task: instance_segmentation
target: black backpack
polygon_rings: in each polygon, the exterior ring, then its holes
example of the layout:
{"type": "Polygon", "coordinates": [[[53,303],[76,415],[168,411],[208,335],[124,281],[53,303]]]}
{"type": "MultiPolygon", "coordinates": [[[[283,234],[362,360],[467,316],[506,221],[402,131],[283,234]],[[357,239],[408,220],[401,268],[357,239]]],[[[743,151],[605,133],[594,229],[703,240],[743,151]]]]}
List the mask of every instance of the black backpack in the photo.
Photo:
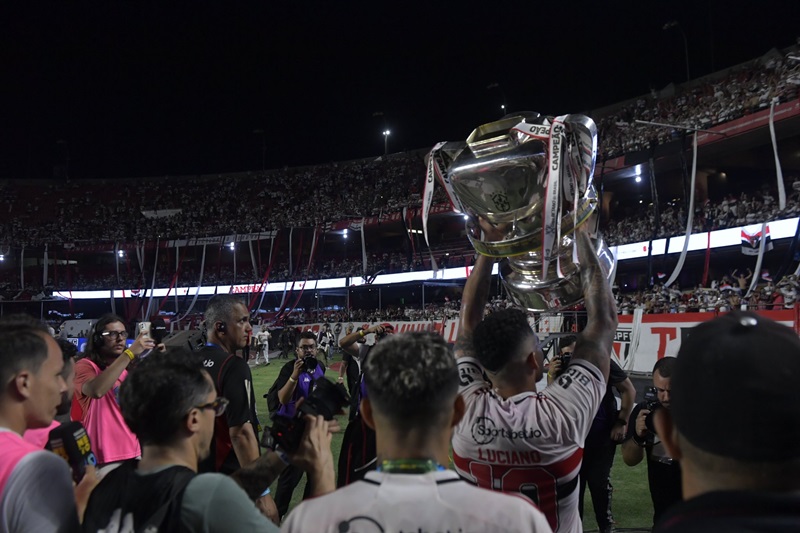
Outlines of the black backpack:
{"type": "Polygon", "coordinates": [[[290,359],[282,368],[278,376],[268,391],[263,396],[267,401],[268,410],[270,415],[274,414],[280,407],[280,403],[278,397],[278,392],[287,382],[293,371],[294,363],[294,359],[290,359]]]}
{"type": "Polygon", "coordinates": [[[124,515],[133,515],[135,532],[180,532],[185,530],[181,522],[182,499],[187,485],[197,474],[184,466],[172,466],[156,474],[145,476],[136,475],[138,460],[133,459],[125,462],[113,471],[109,472],[92,493],[87,507],[82,526],[84,531],[93,532],[103,529],[107,530],[112,517],[119,510],[121,522],[124,515]]]}

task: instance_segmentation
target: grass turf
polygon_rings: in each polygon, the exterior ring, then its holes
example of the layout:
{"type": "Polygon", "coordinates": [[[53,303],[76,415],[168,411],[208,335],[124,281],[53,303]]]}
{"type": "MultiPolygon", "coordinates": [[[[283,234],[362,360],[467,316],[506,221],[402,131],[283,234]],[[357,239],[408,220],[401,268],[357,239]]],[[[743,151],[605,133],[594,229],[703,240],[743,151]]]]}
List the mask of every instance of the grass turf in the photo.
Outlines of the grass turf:
{"type": "MultiPolygon", "coordinates": [[[[628,467],[622,460],[621,454],[618,449],[612,470],[611,479],[614,489],[612,503],[613,515],[618,529],[649,529],[652,524],[652,505],[649,493],[645,461],[634,467],[628,467]]],[[[277,377],[286,359],[272,359],[269,366],[259,365],[252,368],[253,378],[259,416],[262,425],[269,423],[266,402],[263,396],[277,377]]],[[[598,530],[591,504],[591,497],[587,488],[584,518],[584,531],[598,530]]],[[[305,485],[305,476],[296,488],[290,506],[290,510],[300,503],[305,485]]],[[[337,460],[341,446],[343,432],[333,435],[332,448],[335,461],[337,460]]],[[[347,426],[347,415],[337,417],[343,430],[347,426]]],[[[334,380],[339,372],[328,369],[325,376],[334,380]]],[[[277,484],[273,482],[272,489],[274,497],[277,484]]],[[[338,354],[334,360],[334,365],[341,360],[338,354]]]]}

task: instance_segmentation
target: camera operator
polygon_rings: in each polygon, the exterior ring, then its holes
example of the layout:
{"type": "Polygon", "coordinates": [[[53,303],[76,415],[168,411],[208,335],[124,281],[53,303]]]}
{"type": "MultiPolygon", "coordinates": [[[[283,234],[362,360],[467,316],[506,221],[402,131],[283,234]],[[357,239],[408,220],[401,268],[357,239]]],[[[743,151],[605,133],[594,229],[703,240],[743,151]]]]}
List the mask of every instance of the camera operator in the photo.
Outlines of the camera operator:
{"type": "Polygon", "coordinates": [[[636,405],[630,416],[626,438],[622,446],[623,461],[629,466],[636,466],[647,454],[648,481],[654,510],[654,522],[655,524],[668,508],[681,500],[681,473],[679,463],[668,454],[652,423],[653,413],[659,409],[669,410],[671,406],[671,377],[675,362],[675,357],[666,357],[658,360],[653,369],[653,387],[649,387],[645,395],[645,401],[636,405]]]}
{"type": "MultiPolygon", "coordinates": [[[[324,378],[325,365],[316,358],[317,344],[316,336],[313,332],[307,331],[298,335],[295,353],[295,359],[284,364],[274,385],[277,389],[280,406],[276,415],[290,418],[295,416],[297,409],[297,401],[307,398],[313,389],[314,382],[318,379],[324,378]]],[[[303,470],[289,465],[279,477],[275,498],[278,514],[281,519],[287,513],[294,490],[303,476],[303,470]]],[[[307,483],[304,498],[308,496],[309,485],[307,483]]]]}

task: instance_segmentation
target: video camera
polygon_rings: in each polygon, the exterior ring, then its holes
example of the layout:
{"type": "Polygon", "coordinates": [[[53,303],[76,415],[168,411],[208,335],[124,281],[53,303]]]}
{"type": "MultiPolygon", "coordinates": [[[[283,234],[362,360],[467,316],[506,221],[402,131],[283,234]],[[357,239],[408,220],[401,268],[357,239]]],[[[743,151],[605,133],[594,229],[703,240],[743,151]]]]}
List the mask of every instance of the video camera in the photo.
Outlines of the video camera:
{"type": "Polygon", "coordinates": [[[657,389],[652,386],[645,388],[644,396],[645,408],[650,411],[645,418],[645,425],[648,431],[655,435],[656,433],[653,421],[653,416],[657,410],[663,407],[661,403],[658,399],[657,389]]]}
{"type": "MultiPolygon", "coordinates": [[[[264,431],[260,443],[262,447],[273,449],[277,446],[288,453],[294,453],[299,446],[305,430],[306,421],[303,416],[308,415],[316,416],[321,414],[325,420],[330,420],[345,406],[349,404],[350,398],[342,384],[336,384],[323,377],[315,380],[310,394],[300,405],[294,417],[288,417],[277,415],[273,415],[273,425],[264,431]]],[[[306,370],[312,373],[318,363],[315,357],[305,357],[306,370]]]]}

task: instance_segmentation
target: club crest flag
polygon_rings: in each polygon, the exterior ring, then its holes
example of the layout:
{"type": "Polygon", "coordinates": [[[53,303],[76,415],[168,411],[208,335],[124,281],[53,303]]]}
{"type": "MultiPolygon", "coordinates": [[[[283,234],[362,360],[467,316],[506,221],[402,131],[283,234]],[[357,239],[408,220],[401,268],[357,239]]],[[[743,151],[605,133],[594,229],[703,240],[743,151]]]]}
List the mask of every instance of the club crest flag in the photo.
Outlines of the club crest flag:
{"type": "MultiPolygon", "coordinates": [[[[743,228],[741,231],[741,250],[744,255],[754,256],[758,256],[762,237],[761,230],[751,234],[743,228]]],[[[764,250],[769,251],[773,249],[773,245],[771,241],[769,226],[767,226],[765,232],[765,240],[764,250]]]]}

